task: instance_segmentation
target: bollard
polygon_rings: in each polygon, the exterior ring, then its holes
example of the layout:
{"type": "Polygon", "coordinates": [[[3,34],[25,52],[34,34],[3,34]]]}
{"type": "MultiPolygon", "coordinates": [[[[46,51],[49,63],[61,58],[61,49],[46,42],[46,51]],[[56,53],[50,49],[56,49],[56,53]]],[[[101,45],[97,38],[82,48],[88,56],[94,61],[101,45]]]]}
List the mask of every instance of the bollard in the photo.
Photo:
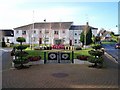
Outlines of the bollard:
{"type": "Polygon", "coordinates": [[[60,52],[58,52],[57,56],[58,54],[57,58],[58,56],[58,63],[60,63],[60,55],[61,57],[60,52]]]}
{"type": "Polygon", "coordinates": [[[44,64],[46,64],[46,52],[44,52],[44,64]]]}
{"type": "Polygon", "coordinates": [[[74,63],[74,51],[72,51],[72,63],[74,63]]]}

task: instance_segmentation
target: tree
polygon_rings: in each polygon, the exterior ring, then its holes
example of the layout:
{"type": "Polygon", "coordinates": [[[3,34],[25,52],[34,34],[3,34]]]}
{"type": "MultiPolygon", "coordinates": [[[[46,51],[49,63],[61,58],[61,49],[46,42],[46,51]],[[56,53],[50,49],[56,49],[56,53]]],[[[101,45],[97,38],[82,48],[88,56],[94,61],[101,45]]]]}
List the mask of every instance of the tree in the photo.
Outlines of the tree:
{"type": "Polygon", "coordinates": [[[84,33],[83,30],[80,36],[80,40],[83,44],[84,46],[84,33]]]}
{"type": "Polygon", "coordinates": [[[88,31],[86,34],[86,45],[88,45],[92,43],[92,31],[90,27],[89,26],[88,31]]]}
{"type": "Polygon", "coordinates": [[[85,30],[83,30],[80,36],[80,40],[83,44],[84,45],[88,45],[92,43],[92,31],[90,26],[85,27],[85,30]]]}

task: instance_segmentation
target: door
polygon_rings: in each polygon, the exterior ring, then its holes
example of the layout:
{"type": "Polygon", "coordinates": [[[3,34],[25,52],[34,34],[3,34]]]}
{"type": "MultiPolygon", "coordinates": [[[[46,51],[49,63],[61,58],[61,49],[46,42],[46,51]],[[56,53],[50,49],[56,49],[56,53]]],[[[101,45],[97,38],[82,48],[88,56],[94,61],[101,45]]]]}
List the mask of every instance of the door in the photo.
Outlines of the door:
{"type": "Polygon", "coordinates": [[[42,38],[39,38],[39,45],[42,44],[42,38]]]}
{"type": "Polygon", "coordinates": [[[70,47],[72,44],[72,40],[70,40],[69,44],[70,42],[70,47]]]}

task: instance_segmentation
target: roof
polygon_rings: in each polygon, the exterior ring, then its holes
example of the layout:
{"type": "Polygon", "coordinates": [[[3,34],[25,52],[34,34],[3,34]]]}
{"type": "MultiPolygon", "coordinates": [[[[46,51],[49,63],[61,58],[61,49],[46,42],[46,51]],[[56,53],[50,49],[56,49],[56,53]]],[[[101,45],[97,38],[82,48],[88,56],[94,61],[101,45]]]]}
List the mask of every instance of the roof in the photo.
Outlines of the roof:
{"type": "Polygon", "coordinates": [[[14,31],[11,29],[0,29],[0,32],[2,32],[2,35],[5,36],[13,37],[14,35],[14,31]]]}
{"type": "Polygon", "coordinates": [[[33,28],[35,29],[55,29],[53,30],[58,29],[69,29],[71,25],[73,22],[37,22],[39,23],[35,23],[22,26],[14,28],[14,30],[29,30],[33,28]],[[33,27],[33,26],[34,26],[35,27],[33,27]]]}
{"type": "MultiPolygon", "coordinates": [[[[70,29],[68,30],[84,30],[84,29],[86,25],[71,25],[70,29]]],[[[98,30],[98,28],[95,28],[91,26],[90,25],[91,29],[94,29],[98,30]]]]}

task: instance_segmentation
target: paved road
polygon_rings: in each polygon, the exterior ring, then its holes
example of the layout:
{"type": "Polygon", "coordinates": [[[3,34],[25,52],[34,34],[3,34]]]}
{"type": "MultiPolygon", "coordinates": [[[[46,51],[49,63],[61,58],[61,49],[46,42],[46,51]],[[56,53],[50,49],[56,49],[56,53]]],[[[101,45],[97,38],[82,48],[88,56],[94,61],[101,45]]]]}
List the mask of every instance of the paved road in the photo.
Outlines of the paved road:
{"type": "Polygon", "coordinates": [[[5,49],[7,50],[0,50],[0,72],[2,70],[6,70],[11,68],[12,59],[13,59],[10,53],[11,50],[9,49],[10,50],[5,49]]]}
{"type": "Polygon", "coordinates": [[[105,51],[111,55],[118,61],[119,59],[118,60],[119,57],[120,49],[115,49],[114,45],[115,47],[115,44],[102,44],[102,45],[105,49],[105,51]]]}

